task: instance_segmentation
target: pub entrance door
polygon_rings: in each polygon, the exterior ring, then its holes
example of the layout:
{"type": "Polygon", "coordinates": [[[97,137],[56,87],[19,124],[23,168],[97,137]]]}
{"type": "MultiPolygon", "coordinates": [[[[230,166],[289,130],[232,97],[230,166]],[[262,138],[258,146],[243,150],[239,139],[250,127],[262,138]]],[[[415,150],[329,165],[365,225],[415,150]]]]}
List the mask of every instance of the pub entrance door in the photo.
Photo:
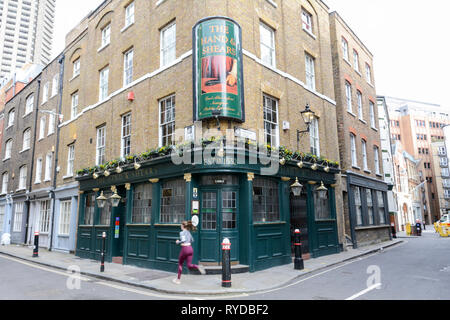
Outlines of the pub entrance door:
{"type": "Polygon", "coordinates": [[[224,238],[228,238],[231,243],[231,261],[239,261],[239,237],[238,226],[239,208],[238,189],[232,187],[218,186],[216,187],[207,187],[200,189],[200,198],[201,202],[200,211],[200,222],[199,226],[200,238],[200,260],[202,263],[221,264],[222,258],[221,244],[224,238]]]}

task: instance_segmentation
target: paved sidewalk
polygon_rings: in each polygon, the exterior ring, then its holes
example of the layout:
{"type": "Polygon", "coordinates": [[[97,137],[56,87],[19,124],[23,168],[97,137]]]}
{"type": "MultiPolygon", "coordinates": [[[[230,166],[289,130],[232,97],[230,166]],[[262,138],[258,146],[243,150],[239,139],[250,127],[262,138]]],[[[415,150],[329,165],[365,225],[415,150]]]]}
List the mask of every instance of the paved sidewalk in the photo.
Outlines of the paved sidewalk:
{"type": "Polygon", "coordinates": [[[274,289],[283,286],[291,281],[316,271],[397,245],[405,241],[401,239],[395,239],[386,242],[357,249],[353,249],[337,254],[304,261],[305,269],[300,271],[294,269],[293,263],[288,265],[276,267],[266,270],[253,273],[232,274],[232,288],[221,288],[221,275],[182,275],[181,284],[177,285],[172,282],[176,274],[162,271],[140,268],[134,266],[105,263],[105,272],[100,274],[100,262],[88,259],[82,259],[70,254],[40,249],[38,258],[32,258],[32,251],[30,247],[14,245],[0,246],[0,256],[5,255],[29,261],[34,263],[65,270],[72,266],[78,267],[82,275],[118,282],[129,285],[141,287],[165,293],[174,294],[203,295],[216,295],[236,293],[251,293],[274,289]]]}

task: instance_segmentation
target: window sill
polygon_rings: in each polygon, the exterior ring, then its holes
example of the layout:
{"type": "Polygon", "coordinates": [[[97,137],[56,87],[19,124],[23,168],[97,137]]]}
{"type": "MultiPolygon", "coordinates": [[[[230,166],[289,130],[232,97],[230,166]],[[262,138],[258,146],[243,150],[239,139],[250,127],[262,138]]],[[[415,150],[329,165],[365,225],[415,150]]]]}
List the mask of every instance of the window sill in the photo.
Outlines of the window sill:
{"type": "Polygon", "coordinates": [[[278,7],[276,3],[274,1],[270,0],[266,0],[267,2],[271,4],[274,8],[277,8],[278,7]]]}
{"type": "Polygon", "coordinates": [[[371,174],[371,171],[367,169],[362,170],[366,173],[371,174]]]}
{"type": "Polygon", "coordinates": [[[4,130],[7,130],[13,127],[15,125],[11,125],[9,126],[4,130]]]}
{"type": "Polygon", "coordinates": [[[381,174],[377,173],[376,172],[376,176],[382,178],[383,176],[381,174]]]}
{"type": "Polygon", "coordinates": [[[47,136],[48,137],[54,134],[54,132],[50,132],[52,133],[48,133],[47,136]]]}
{"type": "Polygon", "coordinates": [[[362,76],[362,75],[359,70],[355,69],[354,70],[361,78],[362,76]]]}
{"type": "Polygon", "coordinates": [[[15,191],[17,192],[21,192],[26,191],[26,188],[20,188],[15,191]]]}
{"type": "Polygon", "coordinates": [[[367,83],[370,87],[374,88],[374,85],[370,82],[366,81],[367,83]]]}
{"type": "Polygon", "coordinates": [[[166,1],[167,0],[158,0],[157,4],[156,2],[156,7],[157,7],[166,1]]]}
{"type": "Polygon", "coordinates": [[[11,159],[11,157],[3,159],[3,162],[7,161],[11,159]]]}
{"type": "Polygon", "coordinates": [[[360,171],[362,169],[360,167],[353,165],[352,164],[352,168],[360,171]]]}
{"type": "Polygon", "coordinates": [[[45,178],[44,183],[49,182],[51,182],[51,179],[46,179],[45,178]]]}
{"type": "Polygon", "coordinates": [[[376,128],[371,126],[371,130],[372,129],[378,132],[378,129],[376,128]]]}
{"type": "Polygon", "coordinates": [[[28,149],[24,149],[19,152],[20,153],[22,153],[30,150],[30,148],[26,148],[28,149]]]}
{"type": "Polygon", "coordinates": [[[79,77],[80,75],[80,73],[79,73],[75,75],[68,81],[70,82],[75,79],[79,77]]]}
{"type": "Polygon", "coordinates": [[[302,26],[303,31],[304,31],[315,40],[318,38],[312,33],[312,32],[307,29],[303,27],[302,26]]]}
{"type": "Polygon", "coordinates": [[[67,234],[58,234],[58,237],[61,238],[69,238],[71,237],[67,234]]]}
{"type": "Polygon", "coordinates": [[[365,124],[367,124],[367,122],[363,119],[359,119],[359,121],[365,124]]]}
{"type": "Polygon", "coordinates": [[[33,111],[29,112],[25,114],[24,114],[22,118],[24,118],[33,113],[31,112],[33,111]]]}
{"type": "Polygon", "coordinates": [[[40,184],[41,184],[41,181],[35,181],[34,183],[35,185],[40,184]]]}
{"type": "Polygon", "coordinates": [[[169,223],[165,224],[157,223],[158,224],[154,224],[154,226],[159,227],[164,227],[162,226],[169,227],[177,227],[179,228],[181,223],[175,223],[171,224],[169,223]]]}
{"type": "Polygon", "coordinates": [[[350,62],[351,61],[348,61],[344,56],[343,60],[351,67],[353,67],[350,62]]]}
{"type": "Polygon", "coordinates": [[[363,226],[359,226],[355,227],[355,230],[365,230],[369,229],[384,228],[390,227],[389,225],[385,224],[381,225],[375,225],[363,226]]]}
{"type": "Polygon", "coordinates": [[[128,25],[122,28],[120,31],[122,34],[124,32],[132,26],[134,25],[134,21],[133,23],[131,23],[128,25]]]}
{"type": "Polygon", "coordinates": [[[63,179],[68,179],[73,178],[73,175],[66,175],[65,177],[64,175],[62,179],[65,180],[63,179]]]}
{"type": "Polygon", "coordinates": [[[355,114],[352,112],[347,110],[347,113],[356,118],[357,117],[356,114],[355,114]]]}
{"type": "Polygon", "coordinates": [[[273,222],[256,222],[252,224],[255,226],[272,225],[279,224],[283,224],[287,223],[284,221],[275,221],[273,222]]]}
{"type": "Polygon", "coordinates": [[[109,46],[110,43],[108,43],[100,47],[97,51],[97,53],[101,52],[102,51],[109,46]]]}

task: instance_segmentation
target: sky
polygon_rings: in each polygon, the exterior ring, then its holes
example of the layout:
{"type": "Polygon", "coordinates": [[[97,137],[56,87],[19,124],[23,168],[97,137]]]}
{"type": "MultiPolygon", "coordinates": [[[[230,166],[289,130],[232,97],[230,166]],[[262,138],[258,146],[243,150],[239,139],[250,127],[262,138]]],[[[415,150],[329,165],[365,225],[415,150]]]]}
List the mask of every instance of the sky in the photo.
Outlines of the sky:
{"type": "MultiPolygon", "coordinates": [[[[446,0],[392,0],[323,0],[332,10],[338,12],[374,56],[374,64],[373,69],[377,94],[438,104],[450,111],[450,19],[447,14],[450,10],[450,1],[446,0]]],[[[54,56],[64,49],[65,35],[74,27],[92,10],[96,8],[103,0],[80,0],[74,1],[56,0],[56,10],[54,56]]]]}

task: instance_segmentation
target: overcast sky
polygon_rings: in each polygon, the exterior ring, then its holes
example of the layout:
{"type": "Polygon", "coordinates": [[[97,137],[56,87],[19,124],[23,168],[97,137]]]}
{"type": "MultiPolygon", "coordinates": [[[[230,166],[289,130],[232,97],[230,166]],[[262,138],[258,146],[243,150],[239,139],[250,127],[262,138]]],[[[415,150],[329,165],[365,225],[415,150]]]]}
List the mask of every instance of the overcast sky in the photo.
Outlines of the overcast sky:
{"type": "MultiPolygon", "coordinates": [[[[450,1],[446,0],[390,0],[324,0],[332,11],[336,10],[374,55],[374,73],[378,95],[385,95],[440,104],[444,107],[450,109],[450,19],[448,15],[450,11],[450,1]]],[[[74,1],[56,0],[56,13],[54,55],[62,51],[64,47],[64,41],[66,33],[76,26],[80,20],[100,4],[103,0],[80,0],[74,1]]]]}

